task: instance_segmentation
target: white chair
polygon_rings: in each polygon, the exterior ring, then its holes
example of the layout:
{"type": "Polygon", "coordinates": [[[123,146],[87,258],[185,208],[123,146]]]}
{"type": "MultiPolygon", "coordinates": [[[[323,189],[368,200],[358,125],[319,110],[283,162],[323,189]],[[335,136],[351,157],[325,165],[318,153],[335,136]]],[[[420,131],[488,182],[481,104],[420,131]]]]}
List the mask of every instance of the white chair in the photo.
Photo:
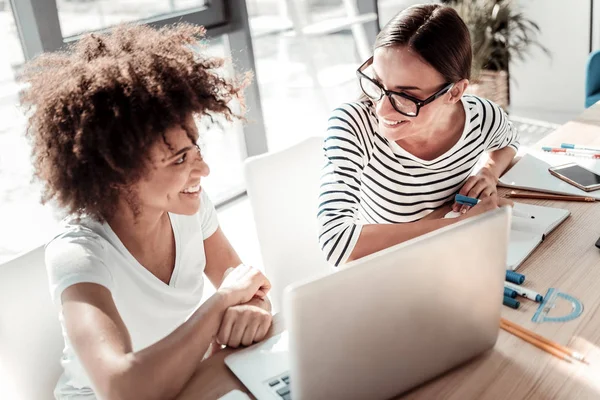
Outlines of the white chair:
{"type": "Polygon", "coordinates": [[[53,399],[53,389],[62,371],[60,360],[64,344],[57,312],[51,300],[44,260],[44,248],[42,246],[0,266],[0,399],[23,400],[40,400],[53,399]]]}
{"type": "Polygon", "coordinates": [[[327,263],[318,242],[317,212],[320,176],[323,163],[323,137],[311,137],[287,149],[252,157],[246,160],[244,169],[248,195],[252,208],[265,271],[272,284],[271,299],[274,311],[281,311],[283,289],[289,284],[305,278],[333,271],[333,267],[327,263]]]}

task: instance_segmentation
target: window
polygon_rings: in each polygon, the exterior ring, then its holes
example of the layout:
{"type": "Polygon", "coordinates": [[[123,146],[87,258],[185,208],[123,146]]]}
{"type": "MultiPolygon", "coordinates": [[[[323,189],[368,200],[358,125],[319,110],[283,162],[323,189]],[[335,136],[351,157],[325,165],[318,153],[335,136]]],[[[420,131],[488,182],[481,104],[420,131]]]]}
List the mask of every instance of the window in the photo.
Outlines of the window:
{"type": "Polygon", "coordinates": [[[260,88],[268,140],[270,150],[276,150],[290,146],[310,136],[324,135],[328,117],[331,111],[342,103],[356,100],[360,93],[355,72],[357,67],[372,54],[370,50],[379,29],[377,0],[348,1],[344,0],[293,1],[282,1],[255,0],[248,3],[256,66],[256,78],[260,88]]]}
{"type": "MultiPolygon", "coordinates": [[[[204,25],[208,30],[208,52],[233,59],[239,71],[255,70],[245,0],[125,0],[58,0],[54,1],[40,0],[19,0],[12,2],[0,0],[0,50],[4,56],[0,60],[0,180],[2,189],[0,199],[0,264],[47,241],[63,214],[40,204],[40,184],[31,184],[32,170],[29,145],[24,136],[26,122],[18,106],[18,88],[13,77],[25,61],[45,51],[54,51],[67,42],[78,40],[78,35],[88,30],[108,29],[119,22],[142,22],[156,27],[181,21],[204,25]],[[226,14],[225,3],[230,8],[226,14]]],[[[225,130],[200,128],[203,152],[211,168],[211,174],[203,183],[216,206],[244,192],[242,169],[243,159],[249,155],[259,154],[267,150],[259,93],[255,83],[246,89],[247,123],[224,124],[225,130]]]]}
{"type": "Polygon", "coordinates": [[[111,0],[56,0],[58,15],[63,37],[67,37],[95,30],[105,29],[123,22],[139,21],[154,18],[163,18],[189,12],[201,10],[207,6],[207,0],[121,0],[117,1],[111,0]]]}
{"type": "Polygon", "coordinates": [[[18,86],[15,80],[15,74],[24,61],[23,51],[19,39],[17,29],[9,3],[0,1],[0,53],[4,55],[0,59],[0,188],[0,222],[0,263],[9,259],[42,243],[54,227],[56,223],[50,209],[40,205],[40,185],[31,183],[32,169],[30,158],[30,147],[24,135],[25,119],[18,105],[18,86]]]}

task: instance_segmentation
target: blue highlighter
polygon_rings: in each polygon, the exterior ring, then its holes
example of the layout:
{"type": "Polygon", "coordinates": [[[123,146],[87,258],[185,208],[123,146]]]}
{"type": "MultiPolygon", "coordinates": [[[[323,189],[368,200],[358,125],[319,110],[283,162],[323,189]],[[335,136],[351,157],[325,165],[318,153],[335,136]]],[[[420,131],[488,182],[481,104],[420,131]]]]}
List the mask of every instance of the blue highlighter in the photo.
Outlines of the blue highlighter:
{"type": "Polygon", "coordinates": [[[455,197],[455,202],[461,204],[471,206],[478,205],[476,204],[480,201],[478,199],[466,196],[460,194],[456,194],[455,197]]]}

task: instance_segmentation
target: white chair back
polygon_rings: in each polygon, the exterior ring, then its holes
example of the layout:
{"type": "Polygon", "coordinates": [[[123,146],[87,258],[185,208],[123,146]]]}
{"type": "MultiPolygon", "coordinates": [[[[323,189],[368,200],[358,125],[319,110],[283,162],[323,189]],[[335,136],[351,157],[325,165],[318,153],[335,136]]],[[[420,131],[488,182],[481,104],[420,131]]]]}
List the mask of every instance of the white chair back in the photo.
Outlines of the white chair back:
{"type": "Polygon", "coordinates": [[[288,285],[299,280],[332,271],[333,267],[328,264],[318,242],[317,212],[320,176],[323,163],[323,137],[311,137],[287,149],[248,158],[244,167],[247,190],[252,208],[265,271],[272,284],[271,299],[274,311],[281,311],[283,290],[288,285]]]}
{"type": "Polygon", "coordinates": [[[0,266],[0,399],[23,400],[40,400],[53,399],[53,390],[62,370],[60,360],[64,344],[57,312],[51,300],[44,260],[44,247],[42,246],[0,266]]]}

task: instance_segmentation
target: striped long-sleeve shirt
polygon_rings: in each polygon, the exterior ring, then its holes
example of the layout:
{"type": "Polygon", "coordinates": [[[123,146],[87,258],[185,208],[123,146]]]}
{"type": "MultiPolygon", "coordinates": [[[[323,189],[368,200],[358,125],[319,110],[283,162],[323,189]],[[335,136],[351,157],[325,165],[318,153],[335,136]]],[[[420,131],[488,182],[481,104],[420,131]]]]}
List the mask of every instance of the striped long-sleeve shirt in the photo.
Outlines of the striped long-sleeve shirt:
{"type": "Polygon", "coordinates": [[[485,151],[493,151],[509,146],[518,150],[518,133],[501,108],[488,100],[465,94],[462,99],[466,115],[464,131],[458,142],[449,150],[433,160],[423,160],[413,155],[378,133],[378,121],[370,102],[347,103],[334,110],[330,118],[324,142],[325,163],[321,180],[318,215],[319,227],[319,241],[328,261],[335,265],[345,262],[353,250],[364,224],[413,222],[420,219],[452,199],[472,173],[476,164],[485,151]]]}

